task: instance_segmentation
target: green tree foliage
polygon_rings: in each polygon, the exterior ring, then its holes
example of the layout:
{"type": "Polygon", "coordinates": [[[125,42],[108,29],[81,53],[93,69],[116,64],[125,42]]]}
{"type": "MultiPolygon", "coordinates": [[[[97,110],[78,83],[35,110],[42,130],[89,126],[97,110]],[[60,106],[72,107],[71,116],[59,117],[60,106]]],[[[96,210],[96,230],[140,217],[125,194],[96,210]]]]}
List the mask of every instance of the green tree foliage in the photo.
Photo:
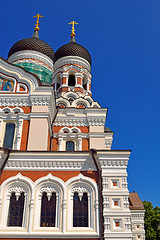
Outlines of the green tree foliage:
{"type": "Polygon", "coordinates": [[[148,201],[144,201],[143,204],[144,204],[145,212],[145,216],[144,220],[145,230],[146,240],[160,240],[160,207],[155,207],[154,209],[152,203],[148,201]]]}

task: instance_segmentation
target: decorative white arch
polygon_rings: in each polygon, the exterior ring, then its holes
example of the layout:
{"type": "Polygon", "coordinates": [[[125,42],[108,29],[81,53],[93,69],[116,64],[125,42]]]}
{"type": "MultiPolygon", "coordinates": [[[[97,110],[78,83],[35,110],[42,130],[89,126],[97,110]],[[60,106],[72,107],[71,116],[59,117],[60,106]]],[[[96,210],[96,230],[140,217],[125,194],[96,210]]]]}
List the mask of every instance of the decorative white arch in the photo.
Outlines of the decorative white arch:
{"type": "Polygon", "coordinates": [[[67,191],[66,192],[67,196],[65,197],[68,199],[67,212],[67,231],[74,230],[81,232],[86,231],[86,228],[78,228],[73,227],[73,200],[74,192],[78,192],[78,194],[80,198],[82,197],[84,192],[86,192],[88,197],[88,228],[87,226],[88,231],[94,231],[98,233],[99,233],[99,205],[98,190],[98,186],[95,181],[88,177],[85,177],[81,172],[78,176],[71,178],[66,182],[65,186],[67,191]]]}
{"type": "Polygon", "coordinates": [[[12,231],[14,227],[7,227],[7,221],[9,208],[10,200],[11,193],[14,192],[17,198],[18,199],[22,191],[23,193],[24,191],[25,199],[23,215],[22,227],[21,228],[25,231],[27,231],[27,221],[29,214],[29,207],[28,209],[30,199],[31,197],[31,193],[33,188],[33,184],[32,180],[18,173],[16,176],[12,177],[9,178],[2,183],[0,191],[0,202],[2,205],[1,210],[1,214],[0,225],[2,229],[7,229],[8,231],[12,231]]]}
{"type": "Polygon", "coordinates": [[[62,127],[58,133],[58,147],[59,151],[64,151],[66,150],[65,145],[66,147],[66,142],[69,141],[73,141],[74,143],[75,149],[73,150],[77,150],[81,151],[82,149],[82,139],[81,130],[79,128],[75,127],[70,128],[68,127],[63,127],[63,129],[62,127]],[[75,137],[75,133],[72,131],[76,131],[76,135],[75,137]],[[65,130],[68,133],[64,133],[65,130]]]}
{"type": "Polygon", "coordinates": [[[41,209],[42,198],[43,192],[46,192],[49,200],[52,194],[52,193],[56,193],[56,212],[55,227],[51,228],[50,227],[50,231],[57,231],[55,230],[59,231],[61,226],[61,222],[63,207],[63,202],[65,189],[65,185],[63,180],[59,178],[54,176],[50,173],[47,176],[43,177],[42,177],[35,182],[33,190],[32,199],[34,202],[34,209],[32,209],[32,210],[29,223],[30,223],[30,230],[32,225],[33,224],[33,229],[37,231],[37,230],[41,232],[44,231],[45,227],[41,227],[40,224],[41,213],[40,209],[41,209]],[[36,216],[33,223],[33,216],[36,216]]]}
{"type": "Polygon", "coordinates": [[[7,113],[5,112],[10,113],[12,112],[12,109],[8,107],[6,107],[2,109],[2,112],[7,113]]]}
{"type": "Polygon", "coordinates": [[[81,104],[84,105],[86,106],[84,107],[90,107],[90,103],[85,99],[81,97],[82,98],[77,99],[73,101],[72,106],[76,106],[75,107],[81,104]]]}
{"type": "Polygon", "coordinates": [[[18,111],[19,113],[23,113],[24,112],[22,108],[18,107],[16,107],[12,109],[12,112],[16,113],[14,112],[18,111]]]}
{"type": "Polygon", "coordinates": [[[66,107],[70,107],[70,102],[66,99],[65,99],[62,97],[58,98],[56,101],[56,105],[60,105],[61,104],[65,106],[66,107]]]}

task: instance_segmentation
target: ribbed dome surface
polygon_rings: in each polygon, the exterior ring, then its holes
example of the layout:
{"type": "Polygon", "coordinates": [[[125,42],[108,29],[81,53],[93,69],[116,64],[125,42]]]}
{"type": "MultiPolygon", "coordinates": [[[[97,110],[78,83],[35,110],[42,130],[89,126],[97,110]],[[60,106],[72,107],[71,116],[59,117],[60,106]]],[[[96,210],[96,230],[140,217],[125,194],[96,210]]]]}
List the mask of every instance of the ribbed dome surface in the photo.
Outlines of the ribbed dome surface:
{"type": "Polygon", "coordinates": [[[54,52],[51,46],[45,42],[36,37],[33,37],[29,38],[23,39],[15,43],[11,48],[8,54],[8,58],[13,54],[19,51],[26,50],[31,50],[40,52],[51,58],[53,61],[54,56],[54,52]]]}
{"type": "Polygon", "coordinates": [[[69,42],[69,43],[62,46],[55,52],[54,59],[54,63],[59,59],[66,56],[78,56],[83,58],[87,60],[90,64],[91,66],[91,57],[87,49],[84,47],[80,45],[75,42],[71,42],[73,41],[69,42]]]}

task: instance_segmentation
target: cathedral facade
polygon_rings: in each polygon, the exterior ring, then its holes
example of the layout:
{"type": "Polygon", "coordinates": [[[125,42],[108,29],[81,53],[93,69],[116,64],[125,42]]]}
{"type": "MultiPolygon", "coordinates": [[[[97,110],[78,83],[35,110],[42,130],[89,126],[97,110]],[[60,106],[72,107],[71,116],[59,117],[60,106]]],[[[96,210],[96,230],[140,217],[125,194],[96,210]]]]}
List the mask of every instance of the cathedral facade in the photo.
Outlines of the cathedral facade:
{"type": "Polygon", "coordinates": [[[39,39],[39,27],[37,26],[32,37],[18,41],[10,49],[7,60],[0,58],[0,172],[0,239],[77,239],[132,240],[145,239],[144,224],[144,207],[137,193],[129,193],[127,179],[127,167],[130,154],[130,150],[115,150],[111,149],[113,137],[113,133],[106,125],[107,108],[103,108],[92,98],[91,85],[92,80],[91,69],[91,56],[87,49],[77,43],[75,39],[74,26],[75,22],[73,20],[71,38],[70,42],[60,47],[56,52],[45,42],[39,39]]]}

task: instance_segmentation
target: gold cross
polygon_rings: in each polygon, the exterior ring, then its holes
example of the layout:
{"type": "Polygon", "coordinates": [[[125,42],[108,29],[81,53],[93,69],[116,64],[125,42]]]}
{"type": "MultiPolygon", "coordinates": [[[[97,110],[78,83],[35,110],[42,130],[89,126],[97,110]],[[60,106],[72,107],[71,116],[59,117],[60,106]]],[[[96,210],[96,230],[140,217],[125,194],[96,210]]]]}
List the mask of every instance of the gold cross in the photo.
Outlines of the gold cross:
{"type": "Polygon", "coordinates": [[[36,26],[35,29],[36,30],[40,31],[39,30],[39,24],[40,26],[39,21],[40,16],[41,18],[44,17],[40,14],[36,14],[38,15],[32,17],[37,18],[37,20],[35,25],[36,26]]]}
{"type": "Polygon", "coordinates": [[[72,24],[72,28],[71,33],[72,31],[71,36],[75,36],[75,30],[74,25],[79,24],[75,22],[77,21],[72,21],[69,23],[67,24],[72,24]]]}

